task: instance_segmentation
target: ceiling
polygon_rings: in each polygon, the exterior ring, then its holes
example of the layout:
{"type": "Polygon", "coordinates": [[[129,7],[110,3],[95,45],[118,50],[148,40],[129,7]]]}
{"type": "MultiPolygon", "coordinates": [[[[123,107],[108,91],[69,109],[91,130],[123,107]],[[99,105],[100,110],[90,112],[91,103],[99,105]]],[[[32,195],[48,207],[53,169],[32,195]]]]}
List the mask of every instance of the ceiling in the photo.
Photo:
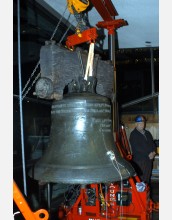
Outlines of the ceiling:
{"type": "MultiPolygon", "coordinates": [[[[129,25],[117,29],[118,40],[118,44],[119,48],[137,48],[150,46],[155,47],[159,47],[159,0],[139,0],[141,1],[135,0],[111,0],[118,14],[115,19],[123,19],[127,21],[129,25]]],[[[69,15],[69,10],[65,11],[66,5],[67,0],[35,0],[37,2],[50,11],[50,13],[58,12],[59,14],[63,16],[67,19],[69,15]]],[[[103,21],[102,17],[100,16],[94,6],[88,13],[91,26],[96,26],[97,22],[103,21]]],[[[108,49],[108,40],[107,36],[108,36],[106,29],[105,32],[106,38],[103,47],[104,49],[108,49]]],[[[72,14],[70,21],[75,27],[76,23],[72,14]]]]}

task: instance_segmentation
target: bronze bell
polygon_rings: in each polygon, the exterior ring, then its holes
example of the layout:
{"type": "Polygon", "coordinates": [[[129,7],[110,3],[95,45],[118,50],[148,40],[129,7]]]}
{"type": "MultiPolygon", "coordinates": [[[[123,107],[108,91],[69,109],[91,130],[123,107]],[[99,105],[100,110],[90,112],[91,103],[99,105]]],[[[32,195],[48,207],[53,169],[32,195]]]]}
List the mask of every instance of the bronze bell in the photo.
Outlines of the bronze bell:
{"type": "Polygon", "coordinates": [[[51,128],[49,145],[44,155],[35,165],[33,169],[29,171],[29,176],[33,177],[34,179],[46,182],[50,182],[74,184],[83,184],[100,183],[120,181],[136,174],[129,162],[122,158],[117,148],[114,143],[114,139],[112,129],[111,104],[109,99],[103,96],[94,93],[84,92],[82,93],[72,93],[65,95],[62,100],[53,102],[51,112],[51,117],[52,121],[51,128]]]}

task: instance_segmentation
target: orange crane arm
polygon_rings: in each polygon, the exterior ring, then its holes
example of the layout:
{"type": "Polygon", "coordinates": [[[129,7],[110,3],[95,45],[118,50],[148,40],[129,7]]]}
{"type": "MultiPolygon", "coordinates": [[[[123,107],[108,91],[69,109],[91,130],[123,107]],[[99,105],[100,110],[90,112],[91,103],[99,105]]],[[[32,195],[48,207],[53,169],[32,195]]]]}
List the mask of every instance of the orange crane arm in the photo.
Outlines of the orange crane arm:
{"type": "Polygon", "coordinates": [[[49,216],[48,212],[44,209],[41,209],[35,212],[32,212],[32,211],[29,206],[20,190],[17,185],[15,181],[13,179],[13,199],[14,201],[18,207],[20,211],[26,220],[48,220],[49,216]]]}

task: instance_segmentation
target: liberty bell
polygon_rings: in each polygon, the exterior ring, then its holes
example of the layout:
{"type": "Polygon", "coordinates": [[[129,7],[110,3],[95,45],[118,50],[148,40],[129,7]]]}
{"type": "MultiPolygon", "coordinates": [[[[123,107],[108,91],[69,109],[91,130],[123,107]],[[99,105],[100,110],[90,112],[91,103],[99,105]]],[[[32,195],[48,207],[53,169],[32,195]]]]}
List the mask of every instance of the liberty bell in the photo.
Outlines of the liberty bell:
{"type": "Polygon", "coordinates": [[[85,83],[84,79],[79,85],[75,82],[69,85],[67,94],[60,100],[53,102],[51,110],[51,127],[49,145],[43,156],[34,166],[29,172],[29,176],[37,180],[48,182],[71,184],[83,184],[115,182],[123,180],[135,175],[135,171],[129,162],[122,158],[116,146],[115,146],[113,134],[112,125],[111,102],[107,97],[99,95],[93,92],[95,84],[95,80],[91,77],[85,83]]]}

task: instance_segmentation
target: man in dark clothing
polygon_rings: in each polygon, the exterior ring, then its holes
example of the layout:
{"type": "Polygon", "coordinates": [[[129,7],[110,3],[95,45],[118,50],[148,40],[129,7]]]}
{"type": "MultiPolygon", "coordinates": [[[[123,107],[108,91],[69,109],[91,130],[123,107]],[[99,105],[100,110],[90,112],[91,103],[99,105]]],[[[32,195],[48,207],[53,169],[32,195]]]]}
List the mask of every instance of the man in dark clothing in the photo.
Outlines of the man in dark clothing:
{"type": "Polygon", "coordinates": [[[135,129],[131,132],[129,140],[131,145],[133,160],[132,164],[141,180],[142,181],[148,184],[150,183],[150,179],[153,165],[153,160],[156,154],[156,147],[154,143],[153,138],[151,134],[148,130],[145,130],[146,122],[145,117],[141,115],[140,115],[135,118],[136,125],[135,129]]]}

